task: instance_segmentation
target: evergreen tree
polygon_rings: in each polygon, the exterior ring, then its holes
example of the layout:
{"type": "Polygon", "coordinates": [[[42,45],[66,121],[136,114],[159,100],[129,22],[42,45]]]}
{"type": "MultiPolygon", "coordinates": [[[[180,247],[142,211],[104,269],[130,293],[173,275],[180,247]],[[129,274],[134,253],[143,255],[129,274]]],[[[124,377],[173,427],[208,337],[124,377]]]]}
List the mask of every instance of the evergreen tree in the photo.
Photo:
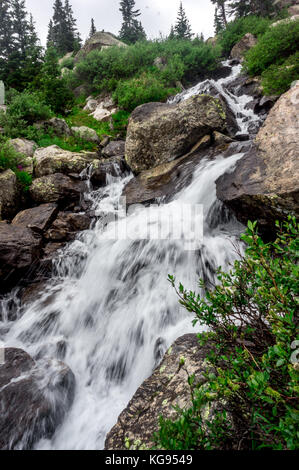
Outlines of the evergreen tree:
{"type": "Polygon", "coordinates": [[[230,2],[230,14],[234,15],[239,18],[252,14],[259,16],[268,16],[277,11],[277,7],[273,0],[235,0],[230,2]]]}
{"type": "Polygon", "coordinates": [[[62,56],[71,51],[78,50],[81,46],[81,39],[76,26],[76,21],[74,17],[72,8],[70,4],[69,0],[65,0],[64,5],[62,0],[55,0],[53,8],[54,8],[53,17],[49,24],[47,43],[48,47],[54,47],[60,56],[62,56]]]}
{"type": "Polygon", "coordinates": [[[7,64],[8,58],[11,53],[13,49],[13,22],[10,2],[6,0],[2,0],[0,3],[0,79],[6,81],[6,76],[8,72],[7,68],[7,64]]]}
{"type": "Polygon", "coordinates": [[[97,31],[97,28],[96,30],[94,19],[92,17],[91,22],[91,27],[89,35],[90,39],[97,31]]]}
{"type": "Polygon", "coordinates": [[[218,8],[217,6],[215,9],[215,16],[214,23],[215,35],[218,35],[224,28],[225,27],[223,21],[222,17],[219,13],[218,8]]]}
{"type": "Polygon", "coordinates": [[[180,5],[178,13],[177,22],[174,29],[175,35],[177,38],[184,39],[191,39],[193,35],[192,33],[190,24],[185,12],[182,2],[180,2],[180,5]]]}
{"type": "Polygon", "coordinates": [[[136,42],[140,40],[146,39],[146,35],[143,27],[141,23],[138,19],[141,15],[140,10],[135,10],[135,0],[121,0],[120,5],[120,10],[122,14],[123,20],[122,26],[121,30],[119,34],[119,38],[125,42],[131,44],[136,42]]]}
{"type": "Polygon", "coordinates": [[[51,19],[48,26],[47,44],[47,49],[51,47],[54,47],[54,38],[53,27],[53,23],[52,19],[51,19]]]}
{"type": "MultiPolygon", "coordinates": [[[[219,30],[222,28],[227,26],[227,0],[212,0],[210,1],[214,4],[216,4],[217,16],[217,23],[219,30]]],[[[216,28],[216,17],[215,19],[215,30],[216,28]]]]}
{"type": "Polygon", "coordinates": [[[175,37],[174,27],[172,24],[171,28],[170,33],[168,37],[168,39],[174,39],[175,37]]]}

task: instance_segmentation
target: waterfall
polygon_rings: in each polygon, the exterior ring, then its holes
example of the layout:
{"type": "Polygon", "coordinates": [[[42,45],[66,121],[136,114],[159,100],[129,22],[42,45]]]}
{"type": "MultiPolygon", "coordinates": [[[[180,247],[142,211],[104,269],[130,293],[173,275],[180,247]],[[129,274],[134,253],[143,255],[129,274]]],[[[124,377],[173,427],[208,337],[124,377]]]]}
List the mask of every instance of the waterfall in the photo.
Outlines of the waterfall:
{"type": "MultiPolygon", "coordinates": [[[[131,233],[137,230],[164,229],[169,236],[165,240],[113,238],[119,213],[123,209],[118,203],[124,188],[132,176],[108,177],[108,185],[87,195],[98,218],[89,230],[78,235],[76,240],[60,251],[54,265],[53,278],[48,282],[40,296],[23,311],[19,308],[13,322],[4,314],[0,324],[2,333],[1,338],[7,346],[23,348],[37,361],[49,357],[63,360],[74,372],[76,379],[76,390],[73,406],[51,440],[42,440],[36,445],[36,449],[103,449],[106,434],[116,422],[119,415],[140,385],[151,373],[173,341],[183,334],[195,331],[192,325],[193,316],[180,306],[177,298],[167,279],[168,274],[172,274],[188,288],[198,290],[198,278],[215,281],[215,269],[219,266],[226,268],[237,258],[233,244],[237,242],[242,228],[233,218],[223,213],[222,206],[217,200],[215,182],[224,172],[231,171],[243,154],[237,153],[225,159],[222,154],[212,160],[203,159],[194,172],[192,182],[169,202],[158,206],[138,208],[121,220],[131,233]],[[194,251],[187,250],[184,241],[173,236],[174,227],[163,227],[170,219],[175,220],[180,208],[187,204],[203,205],[204,237],[199,247],[194,251]]],[[[240,71],[240,67],[233,67],[230,77],[212,83],[224,94],[232,106],[242,132],[247,129],[248,121],[256,120],[254,113],[244,108],[251,98],[246,96],[237,99],[225,90],[225,86],[236,78],[240,71]]],[[[207,81],[176,97],[175,102],[187,98],[193,94],[200,93],[209,85],[207,81]]]]}

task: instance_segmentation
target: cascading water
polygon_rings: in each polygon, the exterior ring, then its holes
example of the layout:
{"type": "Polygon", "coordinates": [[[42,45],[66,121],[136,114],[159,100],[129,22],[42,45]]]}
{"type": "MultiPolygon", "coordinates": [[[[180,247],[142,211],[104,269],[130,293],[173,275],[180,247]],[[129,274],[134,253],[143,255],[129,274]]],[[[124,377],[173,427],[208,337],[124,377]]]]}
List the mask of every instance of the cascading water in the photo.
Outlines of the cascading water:
{"type": "MultiPolygon", "coordinates": [[[[178,337],[194,330],[191,324],[193,317],[180,307],[176,297],[167,280],[168,274],[172,274],[188,288],[197,289],[198,278],[214,281],[215,268],[219,266],[226,267],[237,257],[232,243],[238,240],[241,227],[231,217],[223,217],[222,205],[217,201],[215,182],[223,173],[232,169],[242,154],[238,153],[225,159],[221,154],[213,160],[203,159],[195,171],[191,184],[175,196],[171,202],[152,208],[137,209],[124,219],[130,232],[165,229],[169,239],[134,240],[123,237],[116,240],[113,236],[118,221],[107,222],[107,217],[119,212],[118,202],[124,187],[132,176],[121,178],[108,177],[108,185],[104,188],[86,195],[92,202],[95,213],[100,217],[90,230],[80,234],[77,239],[61,251],[55,263],[53,279],[44,288],[42,295],[24,311],[17,312],[17,318],[12,321],[4,314],[5,303],[2,304],[2,339],[7,346],[22,348],[38,361],[47,357],[61,359],[72,369],[76,378],[76,392],[73,406],[51,440],[40,441],[35,448],[42,449],[103,449],[105,437],[140,384],[150,375],[168,346],[178,337]],[[163,227],[170,219],[175,220],[182,204],[203,204],[204,238],[200,248],[195,251],[187,251],[183,240],[174,238],[171,226],[163,227]]],[[[256,120],[253,112],[244,108],[250,98],[246,97],[237,100],[230,96],[242,133],[249,121],[256,120]]],[[[239,67],[233,67],[230,77],[212,83],[226,95],[225,86],[233,80],[240,71],[239,67]]],[[[177,101],[202,92],[209,83],[205,82],[176,97],[177,101]]]]}

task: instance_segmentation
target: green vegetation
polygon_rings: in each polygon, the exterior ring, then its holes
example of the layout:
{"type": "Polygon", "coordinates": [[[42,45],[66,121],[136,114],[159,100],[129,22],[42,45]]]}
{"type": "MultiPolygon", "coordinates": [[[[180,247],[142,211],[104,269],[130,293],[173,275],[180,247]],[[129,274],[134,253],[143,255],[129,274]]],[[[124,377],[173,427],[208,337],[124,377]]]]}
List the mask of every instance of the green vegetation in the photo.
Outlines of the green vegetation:
{"type": "MultiPolygon", "coordinates": [[[[169,450],[204,449],[287,449],[299,449],[299,387],[298,343],[298,280],[299,226],[291,215],[282,227],[277,224],[278,233],[276,241],[266,244],[257,234],[256,223],[248,222],[248,228],[242,239],[247,245],[246,253],[235,263],[232,271],[225,273],[219,268],[218,283],[213,290],[201,281],[200,288],[205,290],[205,297],[188,291],[181,285],[177,291],[182,305],[190,312],[195,312],[195,322],[209,329],[210,333],[199,334],[199,344],[214,344],[207,359],[212,369],[205,374],[206,384],[195,386],[196,381],[194,376],[189,377],[192,406],[188,409],[177,409],[177,419],[170,421],[161,417],[159,432],[155,434],[156,448],[169,450]]],[[[175,280],[171,275],[169,281],[175,288],[175,280]]]]}
{"type": "Polygon", "coordinates": [[[19,153],[7,142],[0,142],[0,172],[5,170],[10,169],[15,173],[18,180],[24,190],[28,190],[28,189],[32,182],[32,176],[26,171],[26,167],[28,164],[24,155],[19,153]]]}
{"type": "Polygon", "coordinates": [[[262,73],[262,84],[265,95],[279,95],[288,91],[292,82],[298,80],[299,76],[299,52],[297,52],[291,56],[285,61],[281,64],[272,65],[268,68],[262,73]]]}
{"type": "Polygon", "coordinates": [[[252,15],[250,16],[242,17],[228,23],[226,28],[221,31],[218,37],[218,42],[220,45],[224,56],[228,57],[231,51],[234,46],[238,42],[243,38],[245,34],[250,33],[259,38],[267,31],[269,27],[272,22],[274,21],[269,19],[252,15]]]}
{"type": "Polygon", "coordinates": [[[74,73],[78,85],[83,83],[89,85],[96,95],[103,91],[115,92],[115,98],[120,100],[120,104],[124,102],[124,109],[129,112],[134,106],[133,102],[129,97],[134,98],[136,79],[138,83],[138,89],[139,97],[143,94],[147,100],[147,84],[151,82],[151,95],[156,95],[158,99],[165,98],[172,94],[177,82],[181,80],[186,84],[200,76],[204,76],[216,68],[220,59],[220,49],[211,46],[198,39],[191,41],[174,39],[172,40],[139,42],[127,48],[119,48],[115,47],[99,51],[93,51],[78,64],[74,73]],[[162,63],[154,65],[156,58],[161,58],[162,63]]]}

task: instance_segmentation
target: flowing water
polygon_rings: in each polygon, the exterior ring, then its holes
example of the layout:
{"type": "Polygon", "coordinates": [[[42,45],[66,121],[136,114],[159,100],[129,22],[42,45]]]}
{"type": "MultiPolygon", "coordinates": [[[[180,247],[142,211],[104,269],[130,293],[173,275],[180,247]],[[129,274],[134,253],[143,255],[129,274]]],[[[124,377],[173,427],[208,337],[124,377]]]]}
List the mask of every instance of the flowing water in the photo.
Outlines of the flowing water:
{"type": "MultiPolygon", "coordinates": [[[[87,194],[99,219],[90,230],[80,234],[77,239],[60,252],[55,262],[53,278],[44,288],[43,294],[23,311],[17,311],[17,319],[10,322],[5,312],[8,301],[2,302],[2,330],[7,331],[1,338],[7,346],[22,348],[38,361],[47,357],[61,359],[72,369],[76,378],[76,392],[73,406],[51,440],[42,440],[35,447],[41,449],[103,449],[105,437],[138,387],[152,372],[166,350],[177,337],[194,330],[191,324],[193,317],[179,306],[176,295],[167,280],[168,274],[172,274],[188,288],[197,289],[198,277],[214,282],[216,266],[226,268],[237,257],[232,243],[238,240],[241,227],[226,212],[216,197],[215,181],[226,171],[231,171],[242,154],[238,153],[226,159],[221,155],[212,160],[204,159],[195,170],[192,182],[169,202],[150,208],[138,208],[123,218],[123,209],[118,203],[124,187],[132,176],[114,178],[109,176],[107,187],[87,194]],[[188,231],[184,230],[185,239],[177,237],[176,231],[179,211],[189,204],[203,205],[203,219],[204,239],[194,250],[188,249],[188,231]],[[142,232],[139,241],[123,236],[115,238],[116,228],[121,234],[142,232]],[[163,239],[146,239],[146,232],[163,234],[163,239]],[[112,218],[118,215],[122,216],[120,222],[112,218]]],[[[241,69],[233,66],[231,76],[213,83],[230,102],[237,117],[241,132],[247,131],[248,122],[258,119],[244,107],[251,99],[245,96],[237,99],[225,90],[225,85],[234,80],[241,69]]],[[[205,82],[176,97],[177,101],[202,92],[210,83],[205,82]]],[[[189,227],[190,215],[183,209],[185,228],[189,227]]]]}

